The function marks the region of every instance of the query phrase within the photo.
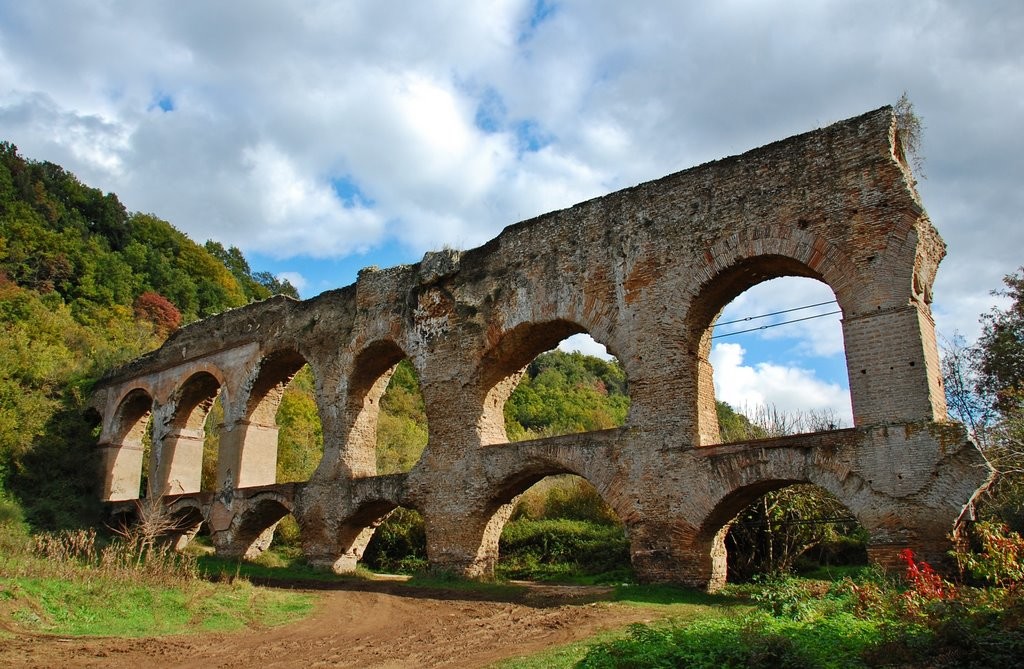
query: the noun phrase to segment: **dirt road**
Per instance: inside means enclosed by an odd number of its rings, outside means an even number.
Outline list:
[[[607,589],[537,586],[509,601],[497,601],[479,593],[411,588],[392,583],[371,583],[322,591],[316,612],[302,621],[269,629],[147,639],[95,638],[64,638],[48,636],[23,636],[0,640],[0,667],[95,667],[142,669],[150,667],[212,668],[217,667],[301,667],[310,669],[322,667],[398,668],[403,667],[482,667],[501,659],[529,654],[589,636],[597,632],[658,616],[652,609],[609,603]]]

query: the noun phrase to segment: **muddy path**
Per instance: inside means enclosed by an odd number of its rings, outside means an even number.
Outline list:
[[[142,639],[86,638],[20,635],[0,640],[0,667],[94,667],[143,669],[149,667],[211,668],[232,667],[359,667],[363,668],[436,667],[482,667],[505,658],[526,655],[591,636],[597,632],[659,617],[656,609],[608,602],[610,591],[604,588],[561,586],[531,586],[522,593],[499,599],[480,592],[413,588],[392,582],[335,585],[317,592],[319,600],[315,611],[303,620],[274,628]]]

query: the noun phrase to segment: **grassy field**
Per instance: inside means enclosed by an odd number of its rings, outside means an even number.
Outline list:
[[[245,579],[233,578],[215,582],[203,577],[195,557],[178,555],[155,547],[145,547],[122,540],[107,543],[97,540],[95,533],[83,531],[31,537],[15,528],[6,527],[0,542],[0,618],[10,629],[69,636],[150,636],[201,631],[224,631],[281,624],[306,615],[312,610],[315,600],[313,595],[255,587]]]

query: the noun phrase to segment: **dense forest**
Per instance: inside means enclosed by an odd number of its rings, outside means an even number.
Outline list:
[[[0,362],[0,491],[9,509],[12,496],[19,500],[28,520],[37,528],[64,527],[94,521],[99,506],[95,500],[94,426],[86,421],[83,412],[91,384],[107,370],[158,346],[168,332],[185,323],[279,293],[298,296],[293,286],[266,273],[253,272],[240,251],[211,241],[202,246],[154,215],[128,212],[116,196],[85,185],[58,165],[24,159],[11,143],[0,143]]]

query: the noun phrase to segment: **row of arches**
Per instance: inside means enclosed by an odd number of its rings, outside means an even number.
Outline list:
[[[708,545],[715,560],[713,584],[722,585],[728,579],[744,578],[773,569],[794,567],[796,560],[808,554],[807,564],[866,564],[870,534],[843,503],[823,487],[800,480],[764,481],[722,499],[700,529],[701,541]],[[333,565],[337,572],[353,571],[366,557],[372,569],[391,572],[425,567],[434,533],[428,513],[420,513],[413,507],[401,506],[392,501],[378,500],[367,503],[351,516],[339,532],[339,547],[345,547]],[[603,523],[619,535],[631,554],[643,550],[642,544],[631,544],[630,523],[624,523],[601,491],[580,476],[564,473],[543,475],[533,474],[496,490],[489,512],[488,530],[499,534],[516,519],[508,513],[509,506],[540,486],[558,487],[573,486],[594,494],[602,508],[597,511],[606,516]],[[232,543],[217,547],[222,556],[255,560],[270,547],[276,525],[296,511],[290,499],[268,490],[253,497],[234,523]],[[185,497],[173,502],[169,509],[175,530],[170,538],[178,548],[184,548],[200,531],[208,529],[207,515],[197,499]],[[780,513],[768,518],[784,533],[776,537],[765,534],[764,519],[756,513],[761,504],[778,504],[779,492],[803,496],[803,515]],[[381,533],[382,524],[396,518],[405,528],[401,537]],[[826,526],[825,530],[797,537],[792,527],[811,523]],[[603,569],[628,568],[628,562],[615,562],[613,558],[602,563]],[[559,558],[564,562],[579,558],[580,546]],[[819,506],[808,512],[806,499]],[[301,533],[303,519],[294,517]],[[493,557],[496,564],[501,556],[500,548]],[[491,539],[480,536],[481,547]],[[516,507],[517,514],[529,513]],[[401,564],[408,559],[412,567]]]
[[[181,494],[307,480],[318,466],[327,473],[332,463],[320,462],[323,452],[323,394],[316,389],[316,378],[305,356],[290,348],[266,356],[255,364],[255,373],[243,383],[231,383],[215,365],[195,371],[162,399],[154,388],[135,387],[125,392],[114,413],[108,449],[111,459],[104,494],[112,502],[152,494]],[[365,348],[355,359],[347,387],[340,440],[350,459],[364,475],[410,471],[425,446],[428,432],[427,413],[416,372],[402,348],[390,341],[379,341]],[[498,444],[533,436],[551,436],[559,432],[521,430],[507,415],[510,398],[540,355],[563,346],[573,335],[586,334],[580,326],[565,320],[521,326],[507,334],[482,362],[482,387],[487,389],[479,421],[482,445]],[[703,444],[777,436],[780,430],[833,429],[849,422],[848,414],[829,425],[807,423],[751,425],[750,421],[720,425],[722,410],[711,365],[714,323],[724,311],[724,305],[714,309],[699,341],[702,347],[701,388],[711,387],[710,392],[700,394]],[[385,411],[389,398],[416,420],[398,425],[387,424],[396,414]],[[791,279],[786,283],[773,282],[773,292],[800,294],[793,286],[819,283],[809,279]],[[618,390],[629,407],[628,382],[624,369],[612,355],[598,353],[623,373],[624,381]],[[609,422],[590,421],[587,426],[598,429],[622,425],[623,417],[617,413]],[[403,441],[416,441],[416,447],[402,452],[393,442],[395,433],[404,431]],[[291,385],[300,397],[301,407],[281,406]],[[841,341],[842,333],[835,318],[832,335]],[[760,407],[734,406],[741,412],[762,411]],[[299,420],[298,436],[285,434]],[[589,347],[605,348],[591,339]],[[290,412],[282,421],[282,407]],[[737,287],[746,290],[749,279]]]

